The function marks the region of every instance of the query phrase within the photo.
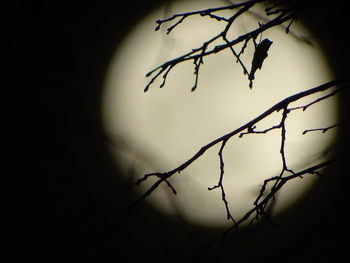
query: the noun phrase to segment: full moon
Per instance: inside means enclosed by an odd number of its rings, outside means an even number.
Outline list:
[[[262,68],[256,72],[253,88],[249,89],[249,81],[229,49],[206,57],[200,71],[197,90],[191,92],[195,78],[193,61],[180,63],[170,71],[165,86],[160,89],[161,77],[151,85],[145,94],[144,89],[150,79],[145,77],[146,73],[165,62],[181,55],[197,47],[223,30],[225,22],[212,19],[206,16],[190,16],[169,33],[165,30],[177,21],[171,21],[161,26],[160,30],[155,33],[156,20],[168,18],[174,14],[221,6],[223,1],[174,1],[149,14],[134,27],[116,49],[116,53],[112,59],[106,77],[103,98],[103,115],[105,131],[111,142],[110,149],[118,165],[123,168],[125,181],[134,182],[146,173],[170,171],[192,157],[201,147],[248,122],[284,98],[331,80],[333,76],[319,43],[306,28],[297,21],[292,24],[289,35],[282,26],[275,27],[263,33],[257,40],[268,38],[273,41]],[[219,188],[208,192],[208,188],[218,184],[220,173],[219,144],[211,149],[180,173],[175,175],[169,180],[176,190],[175,196],[167,185],[162,185],[145,200],[164,213],[181,217],[191,223],[204,226],[225,226],[232,223],[227,221],[225,208]],[[224,185],[232,216],[237,220],[251,209],[265,179],[278,175],[282,168],[280,149],[281,141],[281,131],[277,129],[264,134],[248,134],[240,138],[236,136],[227,141],[223,154],[225,164]],[[336,123],[338,118],[337,97],[334,96],[313,105],[305,111],[297,110],[289,114],[286,123],[285,157],[289,168],[298,171],[323,160],[322,153],[334,143],[337,129],[332,129],[324,133],[315,131],[303,134],[303,130],[327,127]],[[303,195],[318,180],[314,174],[288,182],[279,193],[274,213],[279,213],[301,199]],[[239,17],[228,33],[231,40],[257,27],[260,20],[258,14],[263,14],[263,8],[258,6]],[[257,124],[257,130],[263,130],[280,123],[282,112],[271,115]],[[241,57],[245,65],[250,68],[254,47],[251,40]],[[151,178],[133,189],[141,194],[147,190],[153,182]],[[317,94],[292,105],[301,106],[313,101],[321,95]],[[235,11],[225,11],[218,14],[228,17]],[[235,51],[240,52],[242,45],[237,45]]]

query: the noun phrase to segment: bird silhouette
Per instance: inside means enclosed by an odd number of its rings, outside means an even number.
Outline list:
[[[268,55],[268,51],[273,42],[266,38],[267,39],[265,39],[255,47],[255,50],[252,62],[251,70],[249,74],[248,78],[250,81],[250,89],[252,86],[252,80],[256,79],[255,78],[255,73],[257,69],[261,69],[263,62]]]

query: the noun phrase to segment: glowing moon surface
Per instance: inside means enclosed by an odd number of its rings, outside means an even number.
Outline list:
[[[264,32],[262,38],[269,38],[273,43],[261,70],[256,71],[253,89],[249,89],[249,82],[230,50],[206,57],[201,68],[197,91],[191,92],[194,81],[194,65],[191,61],[179,64],[170,72],[165,87],[159,89],[162,78],[151,86],[148,92],[143,91],[149,80],[144,75],[157,66],[189,51],[220,32],[226,24],[201,16],[188,18],[167,36],[166,28],[174,23],[164,25],[158,32],[154,31],[156,20],[168,17],[175,13],[197,10],[222,5],[221,1],[178,1],[169,6],[160,8],[141,20],[118,47],[107,74],[103,99],[103,114],[105,130],[112,142],[111,149],[118,164],[122,166],[130,182],[150,172],[164,172],[174,169],[195,154],[201,147],[248,122],[279,101],[295,93],[314,87],[332,79],[332,74],[318,44],[306,29],[296,22],[291,28],[294,33],[314,41],[312,46],[300,41],[280,27]],[[227,141],[223,154],[225,165],[224,184],[232,215],[237,220],[252,208],[264,179],[278,175],[282,168],[280,151],[281,135],[280,130],[273,130],[265,134],[251,134],[241,137],[236,136]],[[220,175],[220,164],[218,154],[220,144],[208,151],[189,167],[169,180],[179,193],[174,196],[166,185],[162,185],[146,200],[165,213],[180,216],[194,224],[222,226],[229,223],[226,218],[226,212],[219,188],[210,192],[207,188],[216,185]],[[320,156],[335,140],[336,130],[332,129],[325,133],[319,132],[301,133],[306,129],[327,127],[337,122],[338,115],[336,96],[313,105],[305,111],[294,111],[288,115],[285,152],[288,167],[297,171],[318,161]],[[275,213],[282,211],[301,197],[317,178],[313,175],[308,175],[301,179],[295,179],[287,184],[278,196]],[[254,14],[244,14],[237,22],[230,33],[230,40],[256,27],[259,21]],[[263,130],[279,123],[282,115],[275,113],[257,125],[257,130]],[[241,58],[250,69],[254,48],[251,41]],[[151,179],[135,189],[142,194],[155,181]],[[315,96],[292,105],[299,106],[315,100]]]

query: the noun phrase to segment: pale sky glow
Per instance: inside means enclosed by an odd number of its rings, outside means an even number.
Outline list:
[[[125,171],[129,171],[133,167],[137,172],[135,180],[148,172],[171,170],[187,160],[204,145],[246,123],[282,99],[299,91],[309,89],[332,79],[332,75],[317,43],[313,47],[299,41],[277,28],[263,34],[263,38],[269,38],[273,43],[262,69],[257,71],[253,89],[249,89],[249,82],[229,50],[204,58],[204,63],[201,68],[198,87],[194,93],[190,91],[194,82],[194,64],[190,62],[180,64],[171,71],[164,88],[158,88],[160,82],[155,82],[147,93],[142,92],[149,79],[144,75],[158,65],[198,46],[205,40],[213,36],[222,29],[224,25],[206,17],[193,18],[186,20],[168,36],[163,29],[155,33],[155,20],[180,12],[211,7],[221,5],[221,1],[182,1],[173,5],[166,15],[163,7],[143,19],[127,36],[117,49],[111,63],[105,84],[103,109],[105,129],[107,134],[114,143],[111,148],[116,160],[122,163]],[[237,219],[250,209],[264,179],[279,174],[282,168],[280,150],[280,130],[275,130],[263,135],[257,134],[247,135],[242,138],[235,137],[228,141],[224,150],[225,170],[224,185],[233,216]],[[176,174],[171,181],[179,194],[174,197],[166,186],[160,188],[146,200],[166,213],[175,214],[179,213],[187,220],[199,225],[227,225],[225,210],[219,189],[208,192],[207,188],[217,184],[219,176],[218,144],[180,174]],[[287,125],[286,157],[290,168],[297,171],[314,161],[315,155],[326,149],[335,140],[336,130],[331,130],[324,134],[317,132],[301,135],[305,129],[326,127],[336,123],[337,117],[336,97],[318,103],[305,111],[294,111],[288,116]],[[306,191],[314,180],[315,176],[307,176],[303,179],[297,179],[285,188],[279,196],[276,212],[285,209]],[[248,15],[238,21],[230,39],[258,26],[255,16]],[[279,123],[281,115],[276,113],[258,124],[257,130],[262,130]],[[242,58],[246,65],[250,69],[253,47],[249,45]],[[301,35],[311,35],[297,23],[291,29]],[[151,181],[137,188],[142,194],[150,185]],[[308,102],[316,99],[309,97]],[[303,105],[304,101],[294,105]]]

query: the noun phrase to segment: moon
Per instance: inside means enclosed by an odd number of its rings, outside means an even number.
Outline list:
[[[262,68],[256,72],[253,88],[249,89],[249,81],[229,49],[206,57],[201,67],[196,91],[190,92],[194,82],[194,64],[190,62],[181,63],[172,69],[163,88],[159,88],[162,78],[152,84],[148,92],[143,91],[150,79],[144,76],[152,69],[197,47],[223,30],[225,23],[203,16],[188,17],[167,35],[166,28],[172,25],[174,21],[165,24],[155,33],[156,20],[169,17],[174,14],[220,6],[222,1],[174,1],[166,6],[161,6],[138,22],[116,49],[106,76],[103,97],[103,119],[104,129],[111,142],[110,149],[117,163],[123,170],[123,176],[127,182],[134,182],[146,173],[170,171],[192,157],[201,147],[248,122],[279,101],[289,96],[331,80],[333,76],[321,46],[308,30],[298,22],[293,23],[287,35],[283,27],[275,27],[263,33],[261,39],[267,38],[273,41]],[[226,220],[226,212],[219,188],[208,192],[208,188],[218,184],[220,174],[219,145],[209,150],[187,168],[169,180],[176,190],[175,196],[167,185],[162,185],[145,200],[164,213],[181,217],[193,225],[224,227],[232,222]],[[223,151],[225,170],[223,182],[230,210],[234,218],[238,219],[251,209],[264,180],[280,173],[282,166],[280,150],[281,140],[281,131],[277,129],[264,134],[248,134],[240,138],[236,136],[228,141]],[[286,124],[285,154],[288,168],[297,171],[323,160],[323,153],[336,141],[336,128],[323,133],[314,131],[302,135],[303,130],[330,126],[338,121],[338,98],[334,96],[313,105],[305,111],[297,110],[289,113]],[[278,214],[299,201],[318,179],[314,174],[288,182],[279,193],[274,213]],[[229,33],[230,40],[257,27],[259,20],[256,13],[247,13],[238,18]],[[257,130],[263,130],[278,124],[281,119],[281,113],[274,113],[257,124]],[[244,64],[250,68],[254,48],[250,41],[241,57]],[[150,178],[134,189],[141,195],[155,182]],[[295,107],[304,105],[316,99],[319,94],[294,103]],[[264,10],[259,6],[252,10],[258,13]],[[228,16],[233,13],[226,11],[219,14]],[[238,53],[242,45],[235,47]],[[301,39],[308,39],[311,45]]]

